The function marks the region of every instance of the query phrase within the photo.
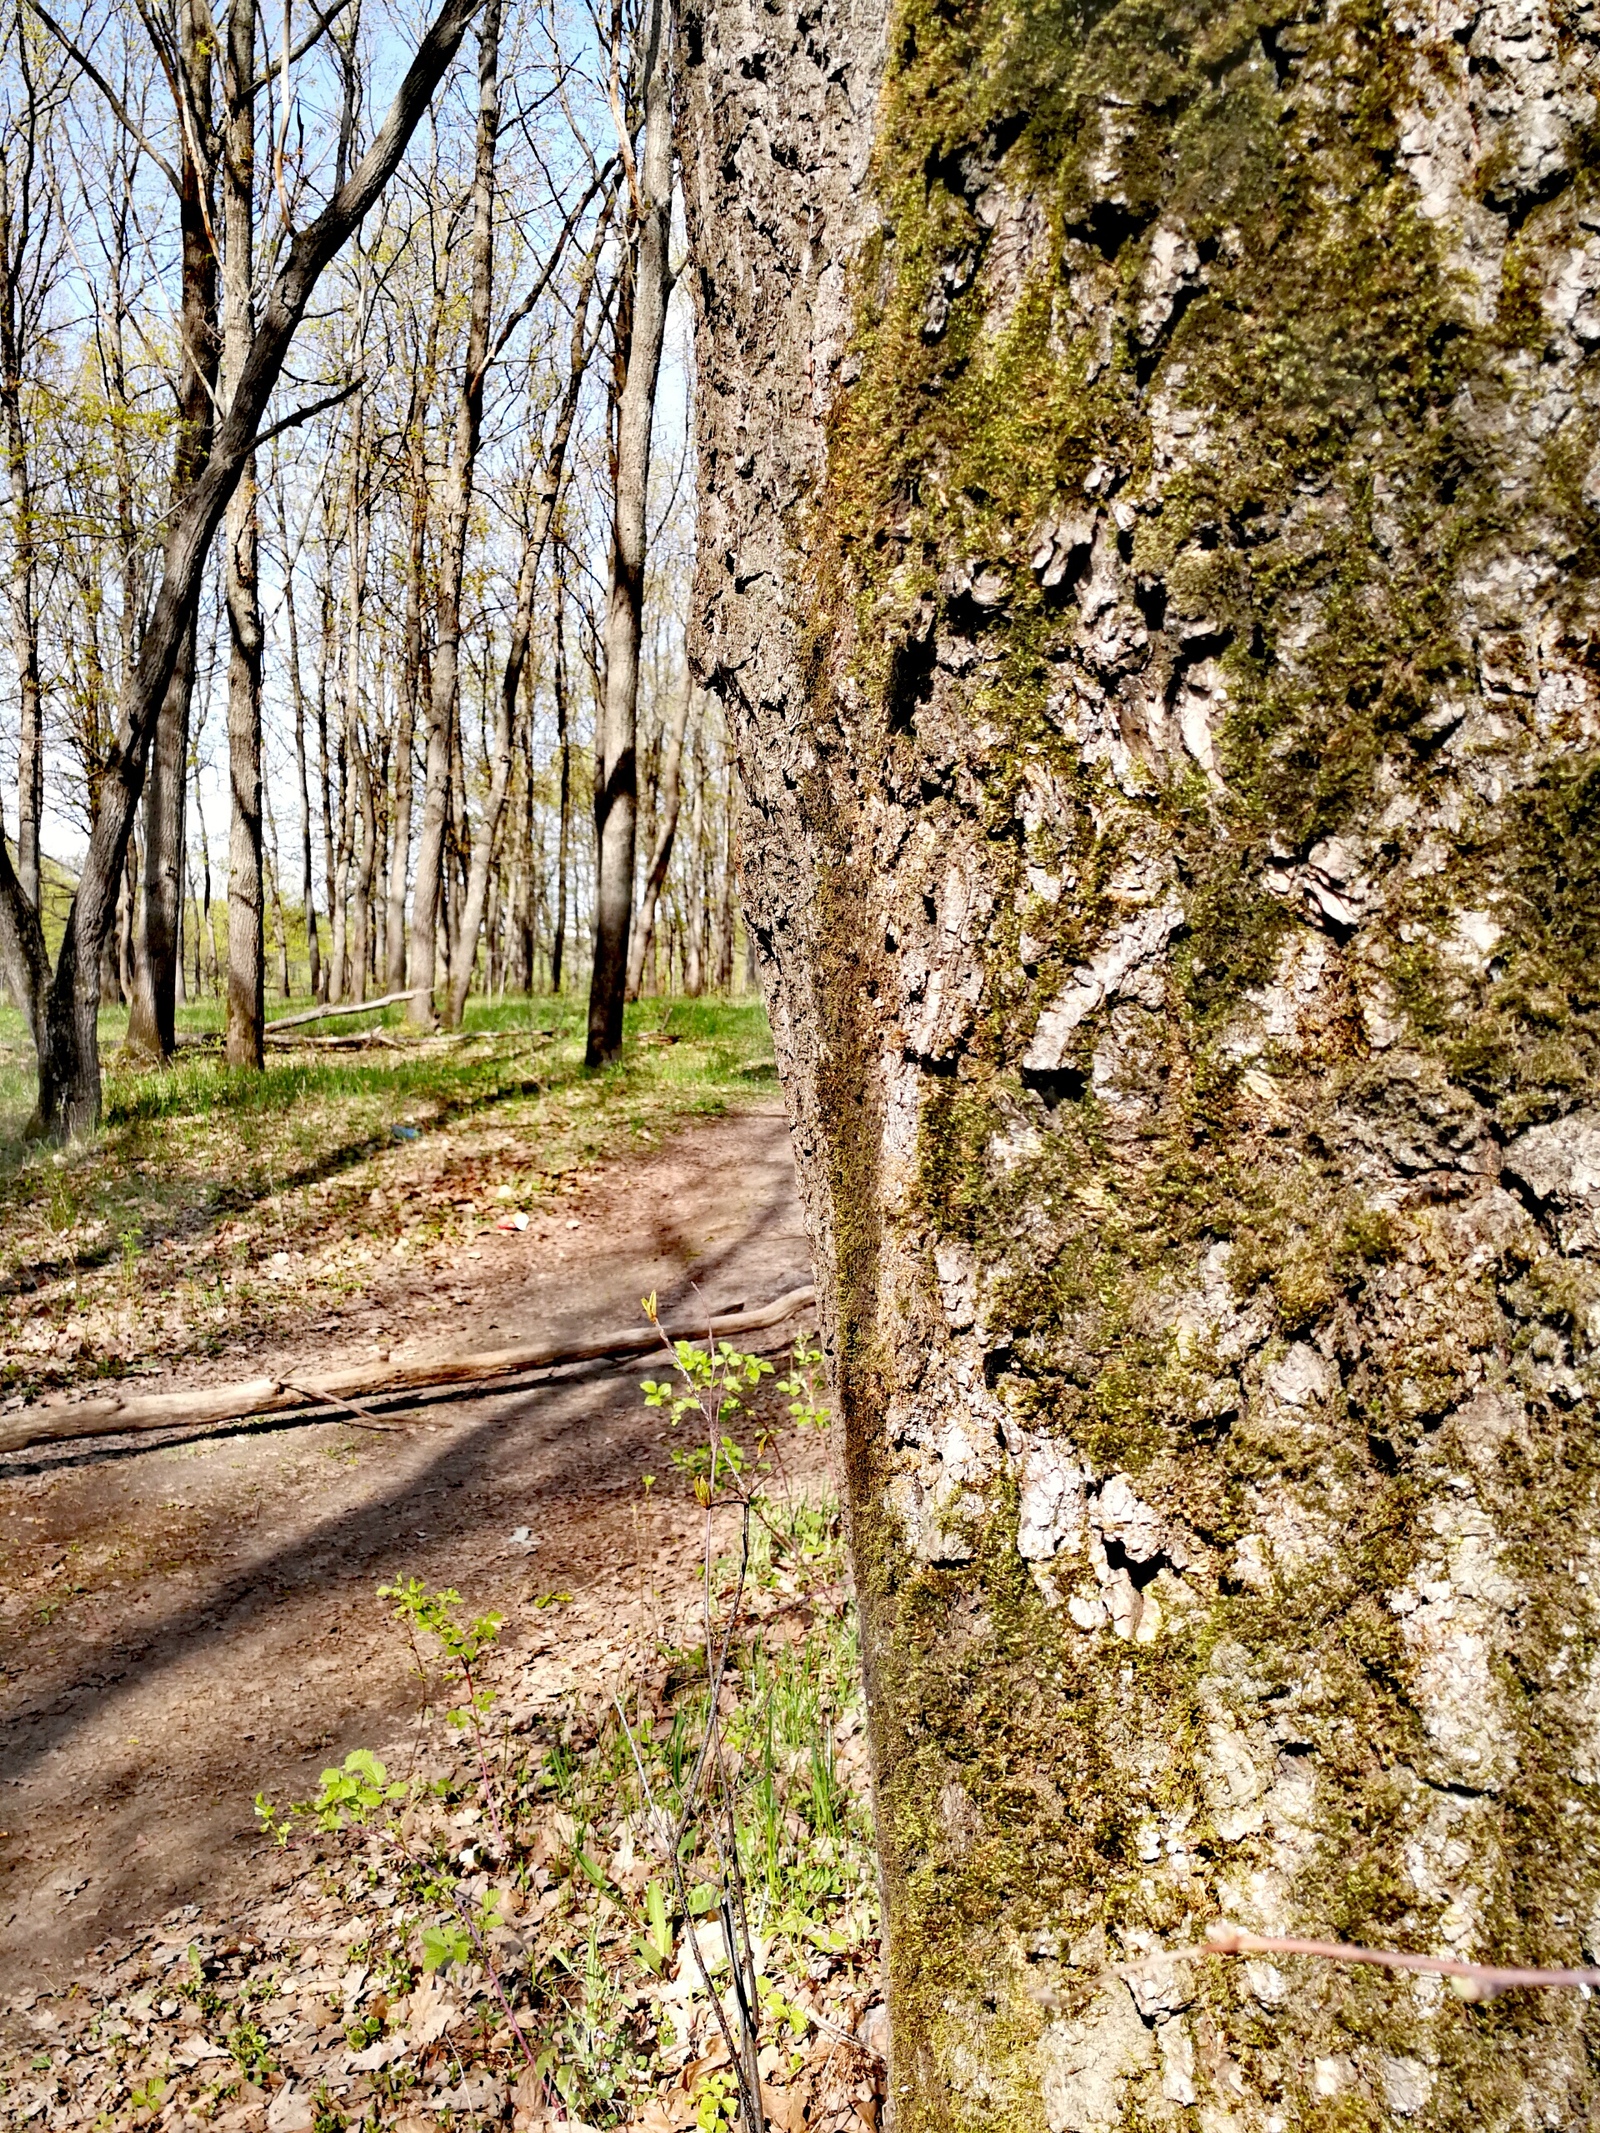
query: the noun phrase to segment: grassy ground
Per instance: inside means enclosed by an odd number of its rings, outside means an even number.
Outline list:
[[[582,1002],[572,998],[471,1003],[461,1039],[408,1039],[399,1008],[316,1026],[306,1036],[382,1028],[384,1048],[274,1050],[262,1075],[228,1071],[211,1045],[221,1009],[210,1003],[184,1011],[179,1060],[165,1071],[124,1071],[117,1058],[124,1016],[108,1011],[101,1020],[106,1071],[104,1128],[93,1144],[54,1150],[22,1139],[32,1100],[31,1055],[19,1017],[0,1011],[0,1387],[15,1401],[87,1377],[126,1374],[244,1345],[305,1301],[307,1282],[354,1290],[377,1257],[457,1245],[513,1206],[532,1211],[589,1165],[649,1142],[678,1119],[718,1111],[772,1082],[772,1048],[758,1001],[647,1001],[630,1010],[623,1060],[596,1075],[582,1069]]]

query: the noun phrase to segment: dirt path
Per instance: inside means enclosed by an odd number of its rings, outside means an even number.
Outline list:
[[[591,1623],[658,1553],[666,1570],[689,1525],[670,1500],[641,1509],[640,1473],[667,1465],[660,1419],[639,1401],[638,1372],[605,1365],[516,1391],[432,1407],[404,1433],[361,1432],[340,1421],[267,1423],[224,1433],[85,1444],[0,1459],[0,1991],[40,1986],[98,1943],[194,1901],[215,1913],[264,1871],[251,1803],[256,1792],[305,1797],[330,1753],[387,1739],[413,1702],[403,1652],[374,1587],[403,1574],[457,1587],[471,1605],[525,1620],[542,1597],[566,1592]],[[645,1160],[593,1176],[564,1208],[559,1228],[482,1239],[420,1290],[397,1270],[330,1320],[323,1309],[293,1338],[254,1351],[250,1369],[278,1372],[356,1360],[377,1345],[405,1354],[628,1325],[651,1287],[669,1304],[722,1309],[763,1301],[809,1276],[785,1119],[773,1107],[692,1126]]]

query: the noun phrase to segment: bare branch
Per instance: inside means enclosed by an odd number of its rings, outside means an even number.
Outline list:
[[[94,83],[124,128],[161,171],[175,191],[181,194],[182,186],[178,173],[138,126],[115,91],[100,71],[42,4],[40,0],[26,0],[29,6],[87,77]]]

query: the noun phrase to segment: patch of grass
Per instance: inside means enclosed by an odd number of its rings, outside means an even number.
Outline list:
[[[207,1002],[183,1011],[179,1057],[167,1070],[127,1070],[117,1054],[125,1015],[108,1010],[101,1020],[106,1073],[105,1125],[93,1143],[55,1150],[21,1138],[32,1101],[31,1055],[19,1016],[0,1010],[0,1385],[17,1394],[213,1351],[302,1311],[314,1289],[339,1298],[367,1286],[378,1258],[461,1248],[513,1207],[535,1219],[591,1165],[644,1149],[681,1119],[715,1114],[771,1084],[771,1040],[759,1001],[643,1001],[630,1011],[623,1058],[596,1074],[583,1070],[583,1002],[568,998],[470,1002],[465,1032],[451,1040],[408,1037],[400,1008],[313,1026],[305,1037],[380,1029],[383,1046],[346,1051],[308,1043],[273,1054],[261,1075],[226,1069],[213,1043],[221,1009]]]
[[[596,2126],[632,2122],[721,2133],[735,2118],[736,2083],[690,1943],[693,1936],[733,2022],[738,2021],[721,1924],[732,1880],[742,1887],[769,2098],[846,2127],[860,2126],[846,2100],[866,2069],[848,2039],[859,2008],[876,1988],[877,1904],[855,1611],[848,1595],[838,1507],[804,1498],[762,1501],[747,1566],[720,1557],[709,1574],[717,1641],[733,1630],[717,1700],[720,1733],[705,1815],[681,1824],[711,1713],[706,1647],[665,1635],[632,1655],[610,1699],[598,1681],[565,1704],[557,1739],[547,1734],[562,1705],[531,1710],[482,1686],[500,1623],[458,1618],[456,1593],[428,1593],[417,1580],[385,1592],[413,1635],[430,1701],[470,1695],[472,1709],[445,1714],[461,1746],[404,1781],[365,1749],[325,1771],[319,1798],[282,1811],[257,1800],[267,1831],[310,1858],[303,1886],[323,1877],[380,2004],[348,2032],[354,2045],[396,2038],[384,2085],[422,2094],[448,2070],[517,2082],[535,2065],[549,2104]],[[428,1976],[453,2000],[451,2034],[437,2042],[416,2040],[417,1993]],[[477,1672],[460,1668],[461,1643],[470,1642]],[[682,1830],[673,1869],[667,1831]]]

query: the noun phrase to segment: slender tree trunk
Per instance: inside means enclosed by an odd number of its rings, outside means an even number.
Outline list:
[[[585,1062],[592,1067],[614,1058],[621,1048],[635,873],[637,690],[647,532],[646,512],[653,418],[671,277],[669,252],[672,179],[671,105],[666,0],[648,0],[640,77],[644,120],[626,346],[626,371],[618,404],[610,593],[605,623],[604,686],[596,732],[595,801],[597,852],[594,949]]]
[[[333,653],[333,605],[331,584],[325,580],[322,591],[318,665],[317,721],[320,815],[324,863],[325,890],[329,908],[330,955],[324,967],[324,997],[339,997],[334,990],[334,940],[339,897],[334,828],[336,812],[332,764],[330,760],[328,707],[329,677]]]
[[[281,888],[281,871],[276,830],[269,794],[264,790],[264,802],[271,853],[270,880],[277,935],[280,995],[286,1001],[292,994],[287,922]]]
[[[555,590],[555,642],[553,680],[557,729],[558,776],[558,819],[555,912],[551,937],[550,988],[553,995],[561,995],[568,909],[569,835],[571,796],[571,759],[565,643],[565,573],[558,561]]]
[[[336,929],[335,982],[356,1001],[365,998],[369,945],[369,923],[375,862],[376,819],[371,771],[361,723],[361,638],[371,510],[365,475],[365,395],[357,393],[351,427],[351,467],[346,544],[348,563],[348,605],[345,630],[340,757],[345,797],[340,855],[341,909],[346,915],[346,933],[341,940]],[[349,893],[351,864],[357,857],[359,832],[359,855],[353,899]]]
[[[212,915],[212,882],[208,834],[203,809],[199,806],[197,794],[194,817],[200,832],[202,898],[199,907],[199,934],[196,963],[197,980],[196,991],[198,998],[203,984],[208,986],[214,997],[219,992],[216,931]],[[186,873],[185,859],[180,854],[180,868]]]
[[[702,764],[695,764],[695,794],[685,867],[681,870],[686,924],[684,990],[689,997],[698,997],[704,988],[704,957],[706,906],[703,845],[703,818],[706,781]]]
[[[176,515],[196,484],[211,448],[219,352],[217,317],[217,260],[210,228],[215,219],[209,145],[212,128],[212,71],[215,38],[203,0],[180,0],[177,13],[179,65],[188,120],[179,130],[180,346],[176,429],[169,489],[169,513]],[[174,1049],[185,796],[191,701],[196,664],[195,623],[188,617],[163,694],[144,783],[144,883],[136,945],[136,984],[124,1044],[135,1058],[168,1061]],[[78,982],[86,998],[90,988],[85,978]]]
[[[388,885],[386,992],[400,991],[406,980],[405,906],[412,818],[416,723],[423,681],[422,636],[422,602],[426,563],[427,485],[419,440],[414,462],[411,498],[410,546],[406,584],[404,664],[395,768],[395,810]]]
[[[666,739],[658,801],[658,827],[655,847],[641,897],[639,915],[630,948],[628,998],[637,998],[642,987],[645,964],[653,948],[657,905],[672,857],[680,805],[680,774],[685,734],[694,688],[687,668]]]
[[[470,309],[438,567],[437,620],[425,771],[424,810],[413,904],[410,957],[415,993],[409,1007],[410,1019],[425,1027],[433,1024],[436,945],[449,818],[452,746],[459,716],[460,609],[467,527],[482,420],[484,381],[488,358],[493,280],[494,191],[496,124],[487,114],[498,113],[498,59],[500,0],[487,0],[479,38],[479,118],[475,164]]]
[[[848,1478],[883,1868],[896,2130],[1593,2126],[1600,2117],[1593,2006],[1556,1991],[1473,2005],[1437,1983],[1285,1956],[1246,1965],[1196,1955],[1208,1922],[1514,1965],[1600,1959],[1600,1486],[1594,1442],[1600,1097],[1592,1007],[1600,939],[1600,599],[1593,508],[1596,243],[1589,200],[1598,31],[1543,0],[1472,20],[1349,5],[1270,17],[1227,6],[919,9],[756,10],[712,0],[685,23],[686,197],[700,304],[698,667],[725,702],[746,786],[744,886],[792,1115]]]
[[[228,998],[225,1053],[228,1064],[260,1070],[263,1064],[265,962],[262,815],[261,698],[263,638],[258,589],[259,541],[255,459],[250,455],[227,508],[225,589],[230,641],[228,715],[231,810],[228,906]],[[240,377],[253,339],[255,0],[229,0],[224,71],[223,181],[225,246],[223,281],[225,390],[230,396]]]
[[[293,584],[293,565],[286,552],[284,596],[289,635],[289,669],[294,718],[296,772],[300,804],[301,842],[301,887],[307,942],[309,991],[313,998],[321,998],[320,950],[314,894],[312,855],[312,829],[306,753],[306,709],[299,657],[297,621]]]
[[[717,868],[718,897],[712,934],[711,983],[716,992],[726,994],[732,990],[733,972],[734,900],[733,797],[731,791],[724,791],[720,861]]]
[[[31,179],[35,145],[30,138],[21,142],[23,169],[17,172],[8,158],[0,154],[0,406],[3,410],[11,508],[12,553],[9,588],[13,654],[17,670],[19,709],[17,877],[23,893],[37,911],[40,904],[41,868],[40,842],[44,791],[44,742],[37,617],[37,564],[32,476],[22,406],[24,335],[22,281],[31,234]],[[18,1004],[30,1005],[26,991]]]

